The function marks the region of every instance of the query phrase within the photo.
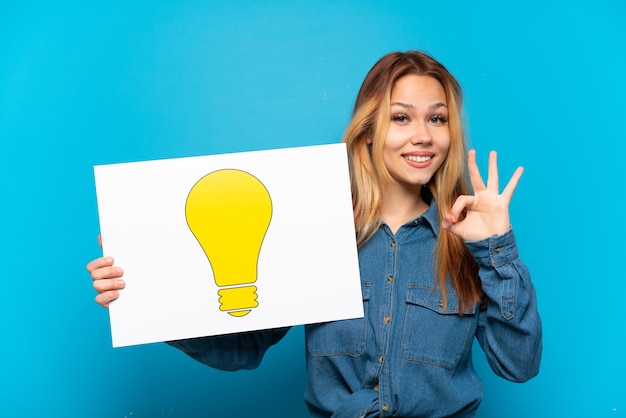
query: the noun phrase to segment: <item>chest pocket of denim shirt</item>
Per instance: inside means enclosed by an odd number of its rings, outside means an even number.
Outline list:
[[[476,324],[476,308],[469,310],[458,316],[458,302],[456,293],[448,292],[446,309],[444,309],[440,292],[426,286],[410,285],[407,290],[405,315],[402,336],[401,351],[406,360],[431,364],[451,370],[455,369],[459,361],[471,346],[475,332]]]
[[[348,355],[354,357],[358,357],[364,352],[366,347],[368,307],[369,303],[371,285],[368,283],[362,283],[362,290],[364,317],[360,318],[344,320],[306,326],[307,349],[312,357],[343,355]]]

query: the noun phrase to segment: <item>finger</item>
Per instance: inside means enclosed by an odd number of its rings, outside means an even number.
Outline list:
[[[116,291],[110,291],[98,294],[95,299],[97,303],[104,307],[108,309],[110,303],[119,298],[119,291],[114,290]]]
[[[450,214],[446,214],[443,218],[441,224],[442,228],[446,229],[447,230],[452,231],[452,230],[456,224],[456,219]]]
[[[97,269],[99,269],[103,267],[112,266],[114,263],[114,259],[111,257],[100,257],[88,263],[86,267],[88,272],[92,272]]]
[[[95,280],[92,284],[94,288],[99,294],[104,293],[110,291],[117,291],[122,289],[126,286],[124,280],[116,278],[110,279]]]
[[[98,234],[98,243],[100,247],[101,249],[102,247],[102,239],[101,234]]]
[[[515,171],[504,190],[503,189],[502,195],[506,197],[510,201],[522,175],[524,171],[524,168],[520,166]]]
[[[468,168],[470,179],[471,184],[475,192],[480,191],[485,189],[485,185],[478,168],[476,160],[476,151],[471,149],[468,153]]]
[[[488,167],[488,175],[487,188],[499,192],[499,180],[497,162],[497,152],[492,150],[489,154]]]
[[[120,278],[124,275],[123,269],[117,266],[109,266],[96,269],[91,272],[91,276],[93,281],[105,280],[108,279]]]
[[[449,222],[456,223],[460,218],[462,214],[465,209],[474,209],[477,202],[476,196],[462,195],[458,197],[450,210],[449,214],[453,217],[448,219]]]

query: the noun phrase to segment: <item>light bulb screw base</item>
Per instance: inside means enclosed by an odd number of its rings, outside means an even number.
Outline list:
[[[223,288],[218,291],[220,306],[219,310],[228,312],[232,316],[239,317],[247,315],[252,308],[256,308],[258,305],[256,292],[257,288],[256,286],[243,286],[237,287]]]

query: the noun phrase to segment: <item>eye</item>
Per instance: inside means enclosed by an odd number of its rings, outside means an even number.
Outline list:
[[[405,114],[393,114],[391,120],[392,118],[392,121],[402,124],[406,124],[410,122],[411,121],[409,116]]]
[[[436,114],[438,115],[434,115],[429,118],[429,122],[434,123],[432,124],[440,125],[444,124],[448,122],[448,118],[445,116],[441,114]]]

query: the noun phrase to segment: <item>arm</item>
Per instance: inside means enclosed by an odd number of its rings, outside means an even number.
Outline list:
[[[510,225],[509,204],[524,169],[519,166],[500,195],[496,152],[490,152],[487,185],[483,181],[476,164],[476,154],[473,150],[468,153],[468,168],[475,195],[459,196],[448,214],[444,216],[442,227],[460,237],[479,264],[479,274],[487,301],[487,307],[480,312],[477,337],[494,372],[507,379],[519,382],[525,381],[538,374],[542,345],[542,328],[538,313],[535,293],[527,268],[519,258],[517,246]]]
[[[506,379],[517,382],[524,382],[537,375],[539,370],[542,348],[542,326],[538,313],[535,293],[528,270],[518,255],[518,250],[512,229],[504,234],[473,242],[466,242],[467,246],[479,265],[479,273],[487,302],[486,307],[480,311],[477,333],[477,338],[493,371],[498,375]]]
[[[266,351],[284,337],[290,329],[289,327],[217,336],[166,342],[170,345],[181,350],[197,361],[211,367],[224,371],[249,370],[258,367]]]

